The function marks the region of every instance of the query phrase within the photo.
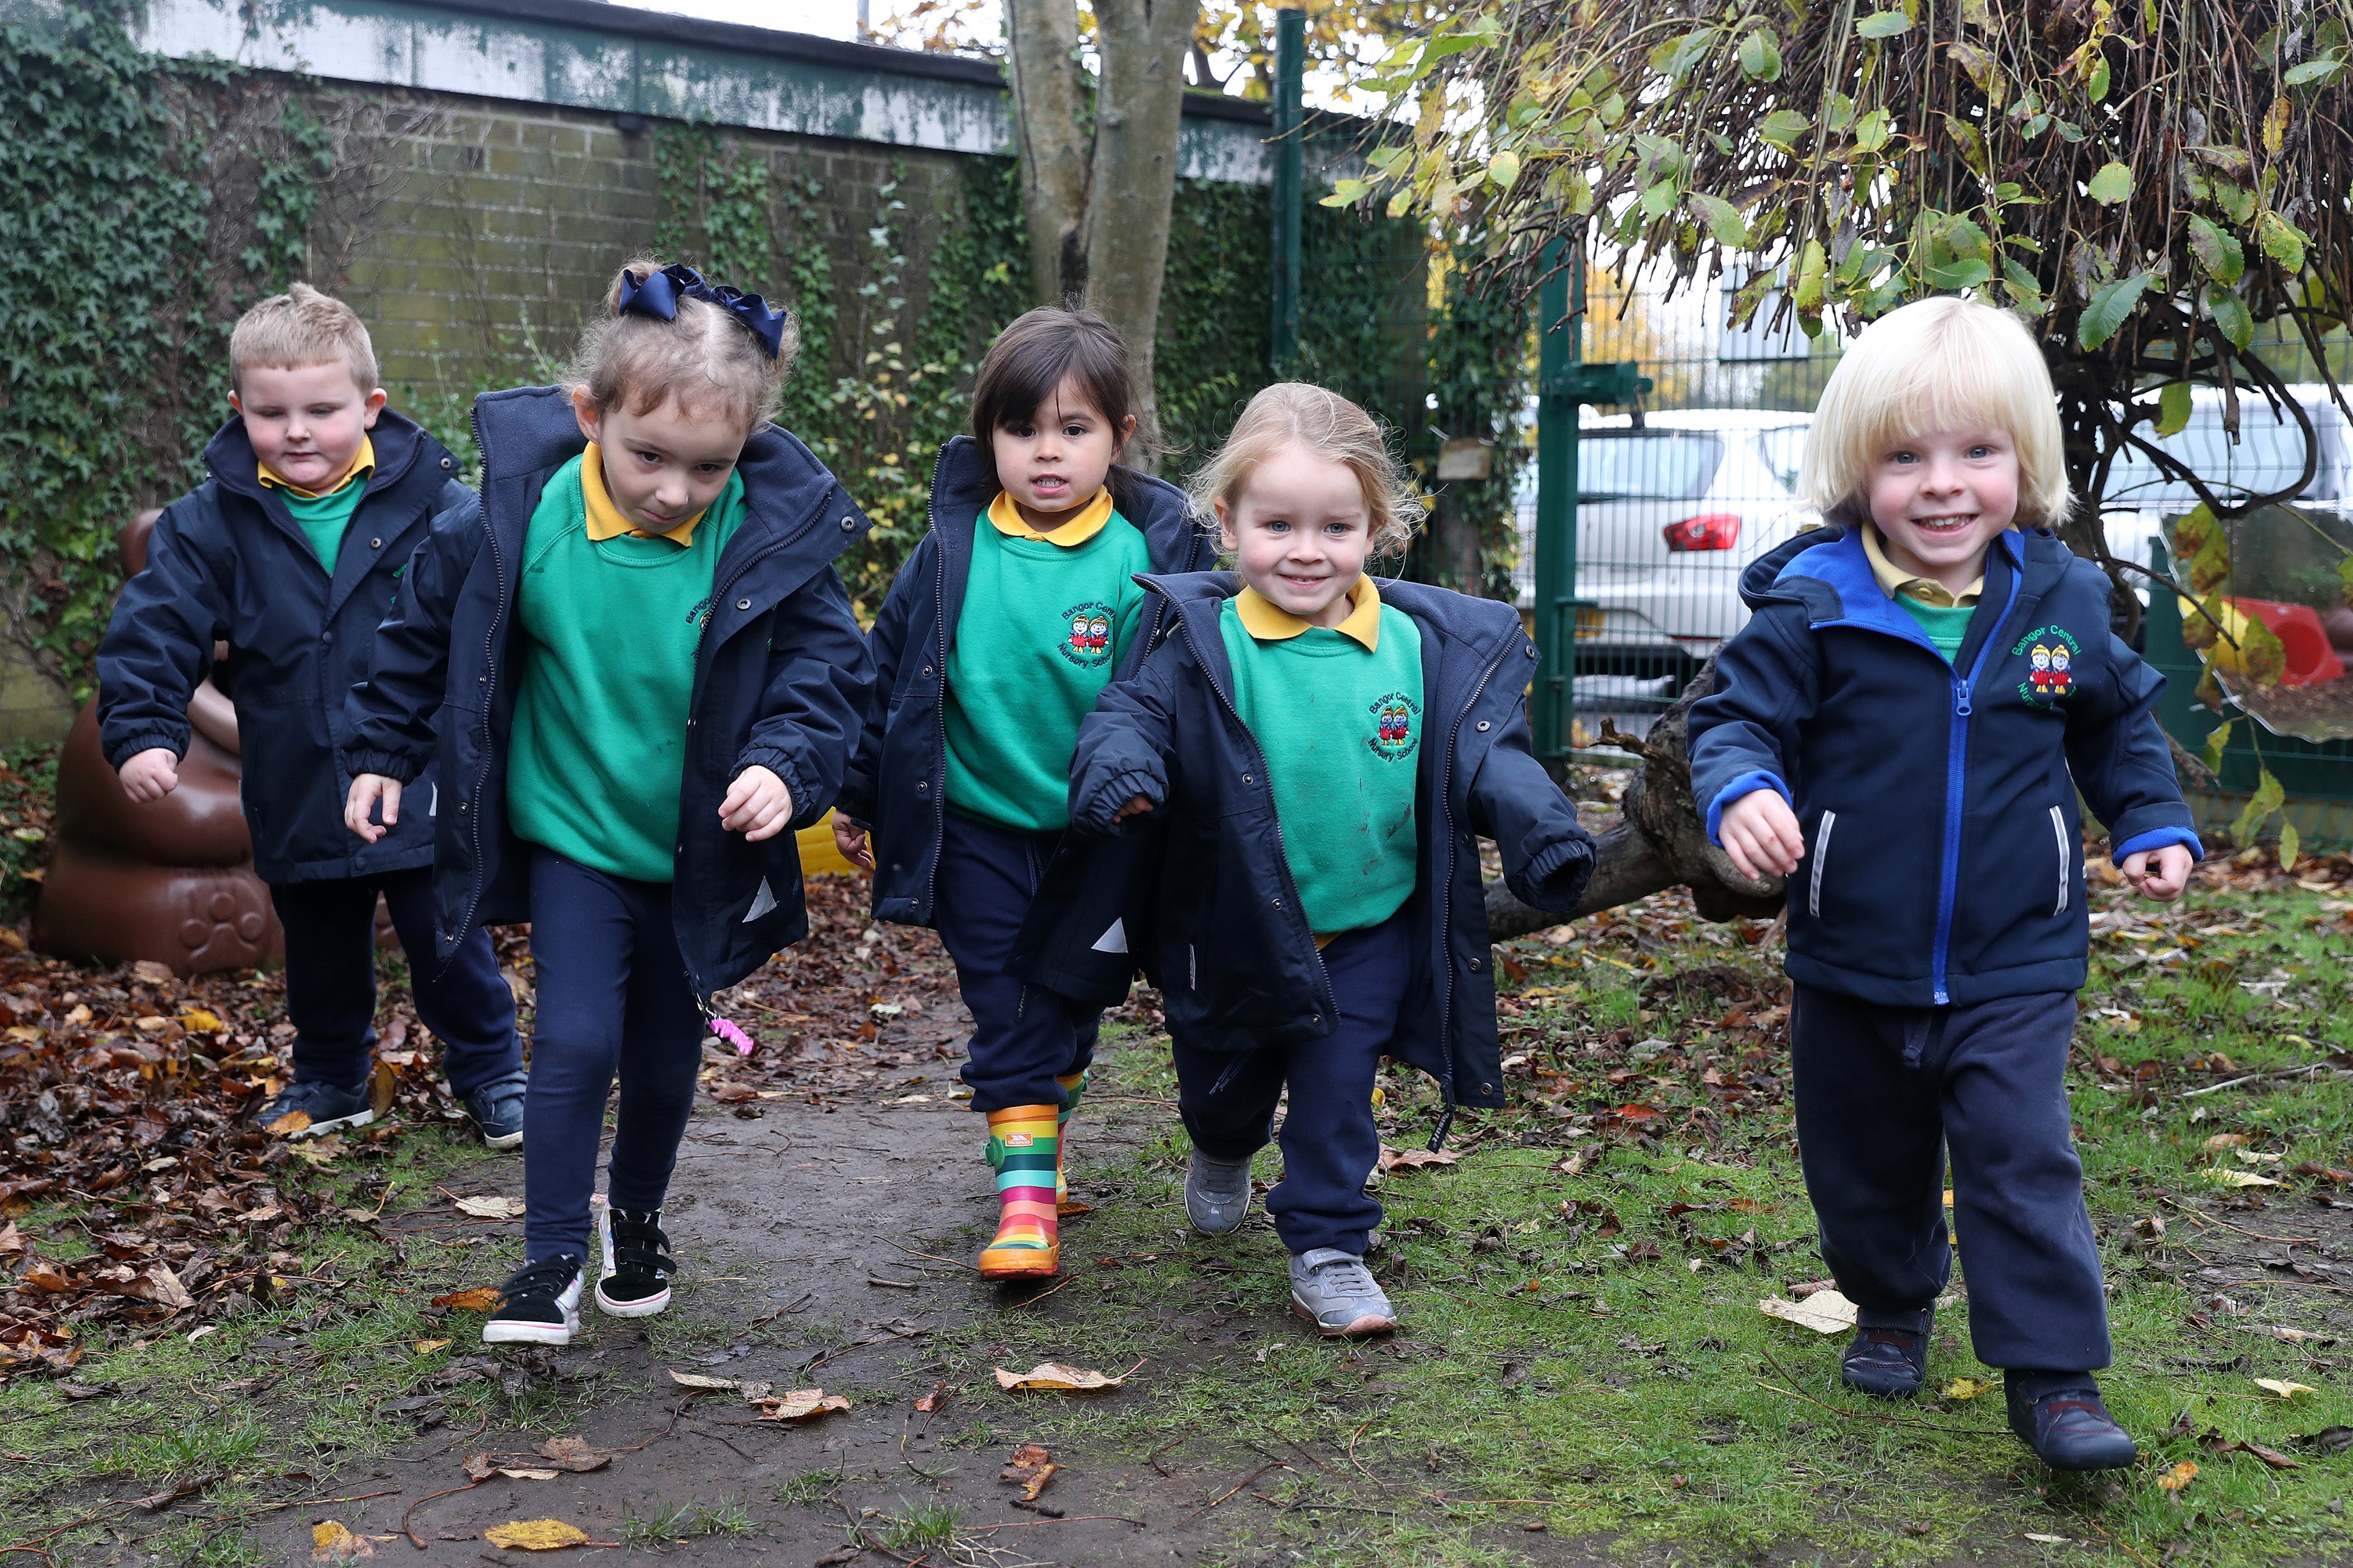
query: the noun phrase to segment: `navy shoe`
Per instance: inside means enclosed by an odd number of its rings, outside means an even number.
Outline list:
[[[309,1119],[305,1125],[287,1131],[282,1136],[296,1139],[312,1137],[344,1128],[364,1126],[375,1120],[370,1100],[371,1079],[364,1077],[356,1085],[348,1088],[316,1080],[294,1082],[252,1116],[253,1124],[267,1131],[290,1113],[302,1111]]]
[[[486,1146],[492,1150],[506,1150],[522,1142],[523,1109],[527,1073],[519,1070],[480,1087],[464,1098],[465,1108],[481,1133]]]
[[[1861,1328],[1844,1354],[1841,1365],[1841,1382],[1849,1388],[1880,1398],[1911,1397],[1924,1387],[1929,1335],[1894,1328]]]
[[[2139,1454],[2136,1444],[2105,1410],[2096,1387],[2088,1375],[2046,1393],[2037,1386],[2042,1380],[2010,1375],[2004,1380],[2010,1427],[2049,1466],[2058,1470],[2086,1471],[2121,1468],[2133,1465]]]

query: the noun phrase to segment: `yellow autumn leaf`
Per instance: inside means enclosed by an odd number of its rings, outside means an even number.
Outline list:
[[[1048,1363],[1040,1363],[1026,1373],[1013,1373],[1000,1367],[992,1369],[1002,1390],[1019,1390],[1090,1391],[1119,1386],[1124,1380],[1124,1376],[1109,1376],[1099,1372]]]
[[[415,1353],[421,1355],[429,1354],[445,1348],[452,1342],[448,1338],[441,1339],[420,1339],[412,1342],[412,1348]]]
[[[273,1136],[290,1137],[308,1131],[311,1124],[311,1119],[308,1112],[297,1110],[289,1111],[271,1121],[265,1130]]]
[[[2204,1173],[2209,1179],[2220,1184],[2233,1187],[2276,1186],[2282,1184],[2274,1179],[2254,1174],[2249,1172],[2211,1167]]]
[[[1991,1381],[1968,1378],[1956,1378],[1949,1381],[1942,1391],[1942,1397],[1948,1400],[1962,1401],[1975,1398],[1995,1386]]]
[[[2291,1399],[2300,1394],[2311,1394],[2316,1391],[2312,1387],[2297,1383],[2268,1378],[2258,1378],[2253,1380],[2258,1386],[2284,1399]]]
[[[2162,1489],[2178,1493],[2188,1486],[2199,1473],[2199,1466],[2193,1461],[2184,1460],[2176,1464],[2163,1476],[2158,1479],[2158,1484]]]
[[[764,1421],[799,1421],[822,1414],[851,1408],[851,1402],[844,1396],[827,1394],[821,1388],[791,1391],[762,1400],[762,1413],[756,1419]]]
[[[2218,1133],[2204,1141],[2201,1147],[2210,1151],[2219,1151],[2228,1148],[2243,1146],[2250,1142],[2248,1135],[2242,1133]]]
[[[514,1521],[485,1531],[483,1539],[499,1548],[532,1551],[550,1551],[586,1543],[592,1538],[576,1527],[554,1518],[528,1521]]]
[[[497,1288],[477,1287],[433,1298],[432,1304],[446,1309],[486,1312],[495,1310],[503,1295]]]
[[[216,1032],[224,1027],[221,1019],[208,1009],[192,1008],[181,1015],[179,1020],[184,1029],[191,1033]]]
[[[326,1521],[314,1526],[312,1531],[314,1546],[311,1560],[321,1563],[345,1563],[375,1555],[374,1544],[365,1537],[355,1535],[339,1521]]]

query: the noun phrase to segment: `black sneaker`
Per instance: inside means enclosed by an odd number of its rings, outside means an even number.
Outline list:
[[[282,1134],[290,1138],[315,1137],[332,1131],[366,1125],[375,1120],[370,1099],[371,1079],[364,1077],[355,1086],[347,1088],[315,1080],[298,1080],[253,1114],[253,1124],[266,1131],[290,1112],[301,1111],[310,1118],[307,1125]]]
[[[480,1087],[464,1098],[464,1106],[482,1135],[486,1146],[492,1150],[505,1150],[520,1143],[523,1136],[523,1109],[527,1073],[517,1071]]]
[[[604,1259],[596,1295],[596,1304],[605,1314],[624,1318],[649,1317],[663,1311],[671,1300],[670,1280],[678,1266],[668,1252],[670,1242],[659,1224],[660,1210],[632,1214],[600,1203],[597,1207],[597,1229]]]
[[[1841,1381],[1845,1386],[1873,1396],[1884,1398],[1908,1397],[1919,1394],[1925,1383],[1928,1334],[1891,1328],[1861,1329],[1841,1360]]]
[[[2049,1387],[2053,1374],[2021,1374],[2013,1371],[2005,1376],[2007,1412],[2011,1430],[2050,1467],[2059,1470],[2084,1471],[2122,1468],[2132,1465],[2139,1456],[2136,1443],[2105,1411],[2094,1382],[2086,1374],[2071,1374],[2060,1387]]]
[[[482,1328],[484,1343],[528,1343],[567,1346],[581,1326],[579,1306],[584,1282],[584,1259],[575,1254],[562,1254],[526,1265],[511,1277],[501,1289],[501,1300]]]

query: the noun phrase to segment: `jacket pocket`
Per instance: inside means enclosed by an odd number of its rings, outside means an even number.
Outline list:
[[[2063,808],[2055,805],[2048,809],[2058,852],[2058,875],[2055,903],[2052,911],[2054,917],[2065,915],[2069,908],[2073,873],[2074,847],[2071,842]]]
[[[1836,821],[1836,813],[1825,809],[1819,819],[1808,881],[1808,913],[1813,918],[1820,918],[1828,855]]]

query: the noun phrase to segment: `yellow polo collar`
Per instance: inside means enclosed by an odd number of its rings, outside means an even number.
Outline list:
[[[1237,613],[1245,629],[1259,641],[1287,640],[1313,628],[1314,624],[1285,611],[1246,584],[1236,597]],[[1335,630],[1359,643],[1369,653],[1378,649],[1380,600],[1373,578],[1362,574],[1347,592],[1353,609]]]
[[[1876,524],[1862,529],[1863,547],[1877,584],[1891,599],[1901,595],[1934,607],[1954,607],[1974,605],[1982,595],[1985,581],[1982,574],[1957,595],[1933,579],[1908,575],[1886,558]]]
[[[593,542],[622,536],[666,539],[682,547],[691,547],[692,531],[707,513],[707,508],[693,514],[665,533],[644,529],[630,521],[611,499],[606,483],[599,444],[591,442],[583,456],[580,474],[586,515],[586,534]]]
[[[266,465],[258,464],[259,482],[264,486],[280,489],[291,497],[306,500],[321,499],[336,493],[356,479],[360,479],[372,473],[376,464],[371,437],[364,436],[362,443],[349,466],[333,482],[322,489],[311,489],[294,484],[272,473]]]
[[[1074,548],[1092,539],[1106,526],[1114,510],[1109,489],[1103,489],[1070,521],[1050,532],[1041,531],[1026,521],[1010,494],[1002,490],[987,510],[988,521],[1002,533],[1012,538],[1048,542],[1060,547]]]

